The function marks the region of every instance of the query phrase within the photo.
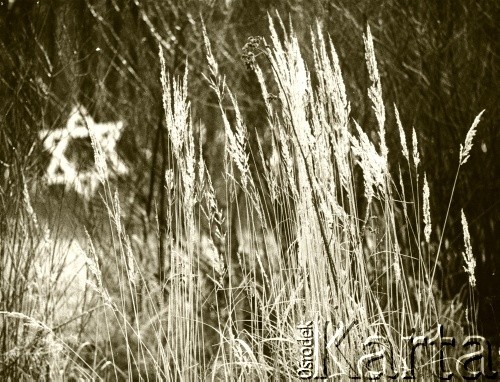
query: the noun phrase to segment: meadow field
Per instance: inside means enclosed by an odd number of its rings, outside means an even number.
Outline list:
[[[0,3],[0,381],[173,381],[406,380],[494,380],[500,378],[499,197],[500,193],[498,109],[498,5],[496,1],[325,1],[95,0],[53,1],[12,0]]]

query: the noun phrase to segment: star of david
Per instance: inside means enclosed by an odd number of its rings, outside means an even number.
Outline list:
[[[120,159],[116,151],[116,144],[121,135],[124,123],[120,122],[96,123],[84,107],[78,106],[73,108],[65,128],[53,130],[44,130],[40,132],[40,136],[43,141],[44,148],[51,152],[51,159],[47,171],[46,177],[49,184],[61,184],[67,187],[73,187],[76,192],[87,199],[94,195],[99,183],[99,178],[94,165],[90,170],[78,171],[74,164],[67,158],[66,152],[71,141],[77,139],[90,139],[89,131],[92,131],[100,145],[106,158],[115,172],[119,174],[124,174],[128,172],[128,169]]]

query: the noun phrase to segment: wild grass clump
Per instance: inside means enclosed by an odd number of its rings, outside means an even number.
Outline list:
[[[311,31],[312,63],[305,63],[294,29],[287,30],[279,19],[269,18],[269,38],[254,37],[245,44],[243,58],[260,86],[267,123],[265,138],[254,133],[213,54],[209,35],[202,27],[208,67],[204,78],[216,97],[224,133],[223,169],[224,189],[216,188],[205,162],[204,151],[196,134],[189,100],[188,69],[182,78],[172,77],[167,71],[161,47],[160,57],[166,137],[162,144],[168,158],[162,171],[166,182],[150,234],[157,240],[156,259],[138,257],[132,239],[122,221],[122,201],[110,182],[106,160],[97,140],[91,135],[102,192],[109,219],[110,233],[104,273],[102,251],[87,234],[88,283],[99,301],[86,337],[97,349],[87,357],[78,356],[90,376],[121,380],[286,380],[296,375],[299,356],[296,326],[307,321],[331,322],[338,327],[351,327],[349,335],[339,348],[344,357],[329,357],[328,370],[339,375],[369,373],[357,367],[365,338],[380,337],[393,349],[392,367],[407,368],[405,337],[415,333],[428,333],[445,320],[460,329],[465,299],[445,302],[435,285],[436,270],[443,265],[439,256],[443,234],[434,232],[431,207],[432,190],[421,165],[416,133],[413,129],[411,149],[407,144],[406,132],[397,109],[386,110],[372,35],[368,27],[364,39],[366,62],[371,85],[367,90],[377,126],[362,126],[353,119],[338,55],[331,40],[325,37],[319,25]],[[399,130],[401,152],[406,161],[400,163],[399,176],[390,173],[389,152],[386,135]],[[464,214],[465,268],[474,289],[474,259]],[[461,148],[458,169],[467,162],[479,115]],[[27,312],[23,303],[4,309],[5,318],[39,323],[15,312]],[[51,327],[41,323],[36,328],[42,333],[51,332]],[[396,126],[389,126],[387,114],[395,114]],[[401,166],[410,177],[403,180]],[[426,375],[423,366],[415,373]],[[253,150],[250,139],[257,139]]]
[[[163,100],[172,166],[166,170],[166,231],[157,235],[163,248],[158,257],[159,290],[142,289],[142,300],[149,309],[139,305],[137,274],[130,278],[130,265],[136,262],[119,223],[117,198],[106,192],[107,205],[116,231],[121,264],[128,264],[122,272],[120,304],[109,304],[125,338],[128,368],[142,368],[169,380],[216,379],[277,379],[296,374],[297,355],[296,326],[309,320],[330,321],[343,325],[354,324],[340,364],[327,365],[342,373],[349,373],[363,351],[358,345],[371,336],[383,337],[394,350],[393,365],[406,366],[404,336],[413,331],[426,333],[444,320],[460,321],[462,317],[442,300],[433,282],[439,254],[433,245],[430,199],[432,194],[420,163],[416,133],[412,133],[412,157],[406,142],[406,134],[398,113],[394,108],[409,179],[395,178],[389,172],[386,138],[387,122],[372,36],[369,27],[364,38],[369,76],[372,84],[368,90],[377,123],[376,128],[360,125],[350,117],[350,107],[341,73],[339,59],[331,41],[324,38],[319,27],[311,34],[314,59],[311,70],[302,58],[299,43],[293,31],[280,26],[285,38],[280,38],[270,18],[270,44],[263,38],[251,38],[244,48],[244,60],[260,84],[267,117],[268,142],[258,142],[258,153],[250,149],[248,126],[235,97],[218,66],[205,30],[204,40],[208,64],[207,82],[218,100],[225,137],[224,166],[222,170],[226,180],[224,195],[217,195],[205,165],[202,147],[196,149],[188,96],[188,72],[180,79],[171,78],[166,71],[161,48]],[[464,165],[472,142],[469,138],[462,151],[459,165]],[[473,258],[467,243],[466,255],[467,271],[471,274]],[[404,195],[405,182],[410,182],[411,195]],[[378,133],[374,142],[367,133],[374,129]],[[145,310],[155,314],[144,323]],[[228,204],[223,211],[217,203],[222,199]],[[143,279],[142,288],[151,282]]]
[[[87,372],[72,360],[78,359],[77,347],[82,343],[83,312],[87,311],[87,301],[84,290],[79,296],[74,294],[74,285],[78,283],[78,276],[69,260],[70,243],[65,240],[59,240],[58,232],[52,232],[44,221],[39,218],[32,205],[29,189],[35,192],[26,178],[21,177],[22,181],[17,184],[10,185],[13,196],[8,204],[2,203],[2,214],[0,218],[0,288],[1,292],[0,307],[0,376],[2,380],[10,381],[27,380],[56,380],[73,375],[88,376]]]

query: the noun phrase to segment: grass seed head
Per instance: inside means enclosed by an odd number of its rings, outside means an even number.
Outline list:
[[[474,120],[472,125],[468,132],[463,146],[461,144],[460,147],[460,165],[462,165],[466,163],[469,157],[473,144],[473,139],[476,133],[477,127],[480,121],[481,117],[484,112],[484,110],[478,114]]]
[[[463,209],[461,212],[461,219],[464,237],[465,250],[462,254],[464,258],[466,265],[464,268],[467,273],[468,273],[469,277],[469,282],[472,287],[476,286],[475,270],[476,262],[472,252],[472,248],[470,240],[470,235],[467,221]]]

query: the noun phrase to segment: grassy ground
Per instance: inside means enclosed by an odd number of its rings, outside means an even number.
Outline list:
[[[250,119],[214,55],[210,35],[200,23],[200,47],[204,51],[203,81],[221,121],[215,132],[210,121],[197,120],[192,114],[189,63],[181,76],[170,73],[164,44],[159,44],[160,73],[157,80],[162,90],[153,96],[162,101],[162,121],[157,130],[156,149],[136,152],[145,161],[151,161],[162,178],[156,196],[144,201],[139,195],[153,189],[144,168],[135,168],[135,178],[118,174],[104,142],[86,122],[89,154],[73,161],[90,161],[93,166],[79,166],[96,180],[97,194],[85,200],[72,185],[52,185],[44,172],[34,173],[20,160],[7,170],[24,175],[2,188],[1,254],[0,375],[6,380],[288,380],[297,378],[303,355],[299,325],[312,321],[321,327],[330,321],[325,335],[338,341],[315,353],[313,370],[337,380],[374,377],[374,372],[410,374],[408,342],[421,335],[432,342],[439,324],[461,345],[449,350],[443,366],[439,366],[439,347],[427,346],[417,352],[414,374],[424,380],[433,380],[432,372],[441,367],[463,376],[466,350],[462,344],[467,335],[478,335],[474,239],[470,238],[468,218],[454,198],[458,176],[468,166],[483,113],[480,109],[467,125],[452,166],[456,169],[454,185],[448,199],[436,201],[421,158],[422,148],[414,128],[405,125],[396,105],[386,106],[372,35],[368,26],[363,36],[365,63],[368,72],[367,101],[373,115],[366,122],[354,118],[336,49],[319,24],[314,26],[309,42],[300,42],[292,27],[285,27],[280,18],[269,17],[269,33],[249,39],[242,50],[242,59],[253,77],[262,105],[258,131]],[[461,251],[449,251],[446,229],[450,211],[461,211]],[[461,290],[451,293],[443,288],[450,255],[466,282]],[[448,207],[444,220],[437,222],[430,206],[438,202]],[[117,153],[125,152],[135,131],[126,127]],[[493,364],[482,367],[485,375],[498,365],[498,348],[493,347]],[[218,153],[206,145],[207,134],[220,143]],[[304,44],[312,53],[310,62],[303,59]],[[46,149],[39,157],[43,169],[49,154]],[[481,343],[485,360],[488,354],[486,343]],[[398,141],[397,151],[387,143]],[[362,357],[371,353],[379,355],[370,359]],[[345,338],[335,337],[344,328]],[[324,355],[326,371],[320,366]],[[477,370],[479,362],[470,363]]]

